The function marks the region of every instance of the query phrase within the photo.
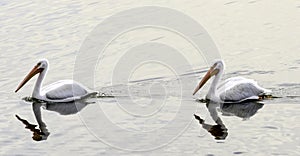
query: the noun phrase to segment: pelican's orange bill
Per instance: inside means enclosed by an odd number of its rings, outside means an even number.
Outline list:
[[[19,85],[15,91],[16,92],[24,86],[33,76],[41,72],[42,72],[43,69],[39,69],[38,66],[34,66],[34,67],[27,75]]]
[[[209,69],[206,74],[202,79],[199,84],[195,89],[193,93],[194,96],[198,91],[198,90],[202,88],[205,83],[214,75],[218,74],[219,70],[220,69],[214,69],[214,67],[215,65]]]
[[[194,96],[198,91],[200,89],[201,89],[204,84],[208,81],[211,76],[211,74],[210,74],[212,70],[212,68],[209,70],[208,70],[206,74],[202,79],[198,85],[195,89],[193,93]]]

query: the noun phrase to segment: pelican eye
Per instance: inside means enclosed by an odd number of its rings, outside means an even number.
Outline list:
[[[37,66],[40,66],[41,65],[40,61],[38,64],[37,62]]]

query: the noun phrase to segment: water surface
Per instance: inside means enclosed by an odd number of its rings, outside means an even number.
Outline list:
[[[300,88],[299,76],[300,58],[300,50],[299,39],[300,35],[299,2],[295,1],[287,3],[268,0],[237,2],[239,1],[207,2],[182,1],[162,2],[119,1],[115,2],[81,1],[50,1],[41,3],[33,1],[20,2],[2,0],[0,12],[0,56],[1,89],[0,97],[1,101],[0,110],[0,155],[59,155],[63,154],[90,155],[144,155],[148,154],[175,155],[189,154],[198,155],[299,155],[300,127],[298,120],[300,108],[299,104]],[[48,84],[61,79],[72,79],[75,59],[78,51],[85,38],[103,19],[120,11],[144,5],[155,5],[168,7],[179,10],[198,21],[209,33],[215,41],[226,64],[226,73],[224,77],[241,76],[257,80],[261,86],[273,90],[275,96],[282,97],[270,100],[266,100],[257,105],[249,104],[249,108],[237,108],[233,106],[216,106],[217,115],[222,120],[222,124],[214,120],[206,104],[198,102],[191,94],[198,80],[202,77],[208,66],[202,59],[195,57],[191,64],[197,70],[187,70],[180,74],[182,82],[187,82],[181,96],[175,91],[180,87],[177,79],[158,65],[144,66],[142,70],[137,70],[128,84],[122,84],[111,87],[108,76],[113,68],[109,61],[119,59],[122,48],[147,41],[153,41],[172,44],[178,46],[184,53],[193,52],[192,47],[184,42],[177,36],[168,32],[152,29],[136,30],[122,36],[111,44],[110,51],[96,71],[95,90],[121,97],[121,99],[111,98],[90,99],[96,104],[83,104],[79,113],[70,105],[54,105],[50,106],[35,104],[21,99],[31,95],[35,79],[33,79],[16,94],[14,91],[20,81],[40,58],[47,58],[50,63],[50,68],[44,83]],[[121,150],[116,146],[111,146],[103,142],[93,135],[85,125],[92,124],[97,124],[93,113],[101,108],[112,122],[126,130],[139,131],[149,131],[161,128],[169,124],[176,116],[181,105],[185,105],[184,110],[188,115],[183,116],[176,125],[187,126],[181,134],[175,140],[160,148],[146,152],[136,152]],[[35,110],[40,110],[40,116],[49,135],[45,134],[41,141],[32,140],[33,133],[21,122],[17,119],[16,115],[34,125],[38,125],[39,121]],[[194,114],[204,119],[206,124],[210,125],[227,133],[225,140],[217,139],[194,118]],[[140,135],[126,140],[117,140],[124,145],[128,144],[135,148],[144,148],[148,140],[139,141]],[[130,106],[132,100],[139,104],[130,108],[134,114],[127,114],[117,105],[117,99]],[[117,139],[123,131],[107,131],[102,134],[115,134],[115,138],[103,135],[103,140]],[[255,111],[251,114],[238,114],[233,110],[246,111],[247,109]],[[207,91],[208,83],[198,96],[202,99]],[[82,123],[82,115],[91,119],[86,123]],[[99,125],[94,128],[101,131],[105,126]],[[128,97],[127,88],[130,88],[132,97]],[[165,89],[172,91],[165,98]],[[153,107],[146,105],[149,101],[153,102]],[[149,118],[156,109],[158,113]],[[166,99],[166,105],[159,105]],[[155,141],[149,137],[149,142]],[[177,130],[175,125],[173,131]]]

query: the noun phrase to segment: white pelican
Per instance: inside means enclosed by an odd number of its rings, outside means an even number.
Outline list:
[[[222,76],[224,69],[224,62],[221,60],[217,60],[213,65],[208,71],[194,91],[193,95],[195,95],[200,88],[213,76],[215,76],[210,87],[207,96],[206,94],[206,99],[216,102],[221,102],[238,103],[247,100],[257,100],[264,96],[265,95],[271,93],[271,91],[258,86],[257,82],[251,79],[247,79],[242,77],[234,77],[227,79],[222,83],[219,86],[218,84]]]
[[[32,97],[36,99],[45,101],[50,102],[69,102],[81,99],[92,96],[93,95],[95,95],[99,92],[93,91],[91,91],[79,83],[72,80],[62,80],[58,81],[46,86],[41,90],[42,84],[42,82],[46,75],[48,68],[48,60],[44,59],[38,62],[33,68],[19,85],[15,91],[16,92],[26,84],[26,82],[30,80],[34,75],[39,74],[32,95]]]

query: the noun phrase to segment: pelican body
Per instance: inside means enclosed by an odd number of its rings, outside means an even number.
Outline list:
[[[258,100],[263,96],[271,93],[271,91],[267,89],[260,87],[255,80],[239,77],[233,77],[225,80],[223,83],[219,84],[220,79],[221,80],[224,69],[224,62],[221,60],[217,60],[211,67],[201,81],[194,91],[193,95],[195,95],[203,86],[210,78],[214,76],[214,78],[212,82],[207,95],[206,94],[206,99],[216,102],[220,102],[237,103],[242,102],[246,100]]]
[[[37,63],[24,79],[19,85],[17,89],[14,91],[16,92],[24,86],[34,75],[39,74],[33,90],[32,97],[36,99],[41,100],[48,102],[71,102],[76,100],[83,99],[92,95],[96,95],[98,93],[95,91],[90,91],[90,90],[79,83],[72,80],[61,80],[48,85],[42,88],[42,83],[46,75],[49,66],[47,61],[48,60],[44,59]]]

